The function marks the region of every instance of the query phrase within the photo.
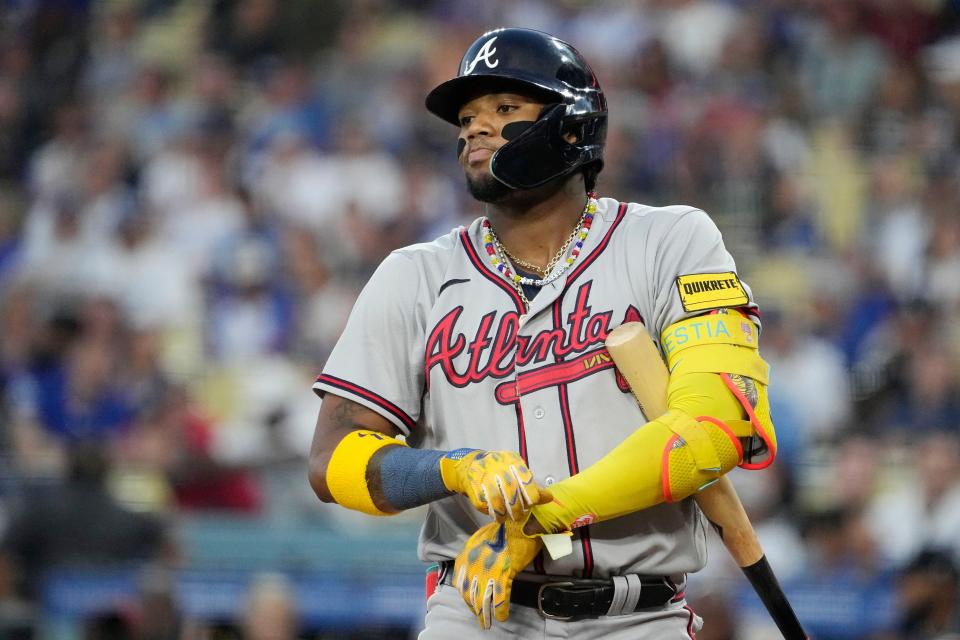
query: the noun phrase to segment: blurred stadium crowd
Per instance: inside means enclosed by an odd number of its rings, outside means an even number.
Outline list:
[[[390,249],[434,237],[481,214],[462,186],[453,131],[421,106],[428,90],[453,73],[464,47],[483,31],[502,24],[540,28],[574,43],[592,63],[609,98],[612,117],[600,194],[649,204],[690,203],[712,214],[761,306],[782,461],[764,474],[733,474],[788,594],[815,638],[946,638],[960,635],[960,17],[957,0],[666,0],[593,2],[530,0],[6,0],[0,23],[0,620],[32,620],[16,634],[43,619],[43,572],[60,564],[146,560],[168,567],[188,564],[174,524],[186,514],[235,513],[264,523],[317,522],[344,531],[397,524],[361,521],[319,504],[307,487],[304,463],[318,404],[309,389],[365,280]],[[266,579],[252,585],[278,602],[215,630],[146,599],[137,616],[103,615],[84,622],[85,638],[297,637],[297,617],[283,583]],[[735,569],[716,548],[707,569],[692,580],[691,602],[708,620],[700,639],[775,637]]]

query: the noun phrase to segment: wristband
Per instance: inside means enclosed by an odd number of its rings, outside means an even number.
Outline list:
[[[327,468],[326,479],[331,494],[337,503],[348,508],[372,515],[392,515],[376,507],[370,492],[367,479],[367,468],[371,459],[380,449],[390,446],[407,447],[405,443],[380,432],[369,430],[356,430],[345,436],[336,447]]]

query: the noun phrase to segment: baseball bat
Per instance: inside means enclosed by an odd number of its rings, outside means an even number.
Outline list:
[[[731,556],[746,576],[786,640],[808,640],[807,636],[768,563],[756,533],[730,480],[724,476],[694,497],[698,506],[717,531]],[[669,373],[657,349],[642,323],[629,321],[612,330],[606,340],[606,346],[616,366],[627,381],[645,416],[650,418],[662,415],[667,411],[667,392]]]

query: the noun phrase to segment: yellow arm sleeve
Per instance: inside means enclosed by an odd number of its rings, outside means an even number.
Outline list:
[[[703,355],[699,348],[684,348],[684,358],[693,366],[676,366],[668,387],[668,412],[638,429],[600,460],[578,474],[550,487],[554,502],[535,507],[532,514],[549,533],[569,530],[573,527],[614,518],[664,502],[681,500],[703,489],[742,462],[743,452],[740,440],[755,433],[751,410],[731,387],[730,375],[711,370],[723,371],[723,359],[718,362],[715,357],[733,354],[738,376],[742,370],[765,371],[765,365],[755,350],[719,341],[711,341],[702,346],[713,353]],[[767,428],[772,435],[772,424]]]
[[[693,418],[710,411],[731,421],[749,425],[743,420],[741,406],[717,374],[695,373],[682,375],[670,382],[670,411],[638,429],[603,458],[578,474],[551,486],[553,502],[535,507],[532,514],[549,533],[568,530],[572,527],[614,518],[658,504],[666,500],[673,501],[684,498],[707,486],[739,463],[742,453],[738,438],[721,420],[706,424]]]

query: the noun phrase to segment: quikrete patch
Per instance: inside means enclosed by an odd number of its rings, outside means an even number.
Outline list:
[[[721,307],[729,307],[747,304],[749,299],[735,272],[715,273],[685,275],[677,277],[677,285],[683,308],[687,311],[696,311]]]

